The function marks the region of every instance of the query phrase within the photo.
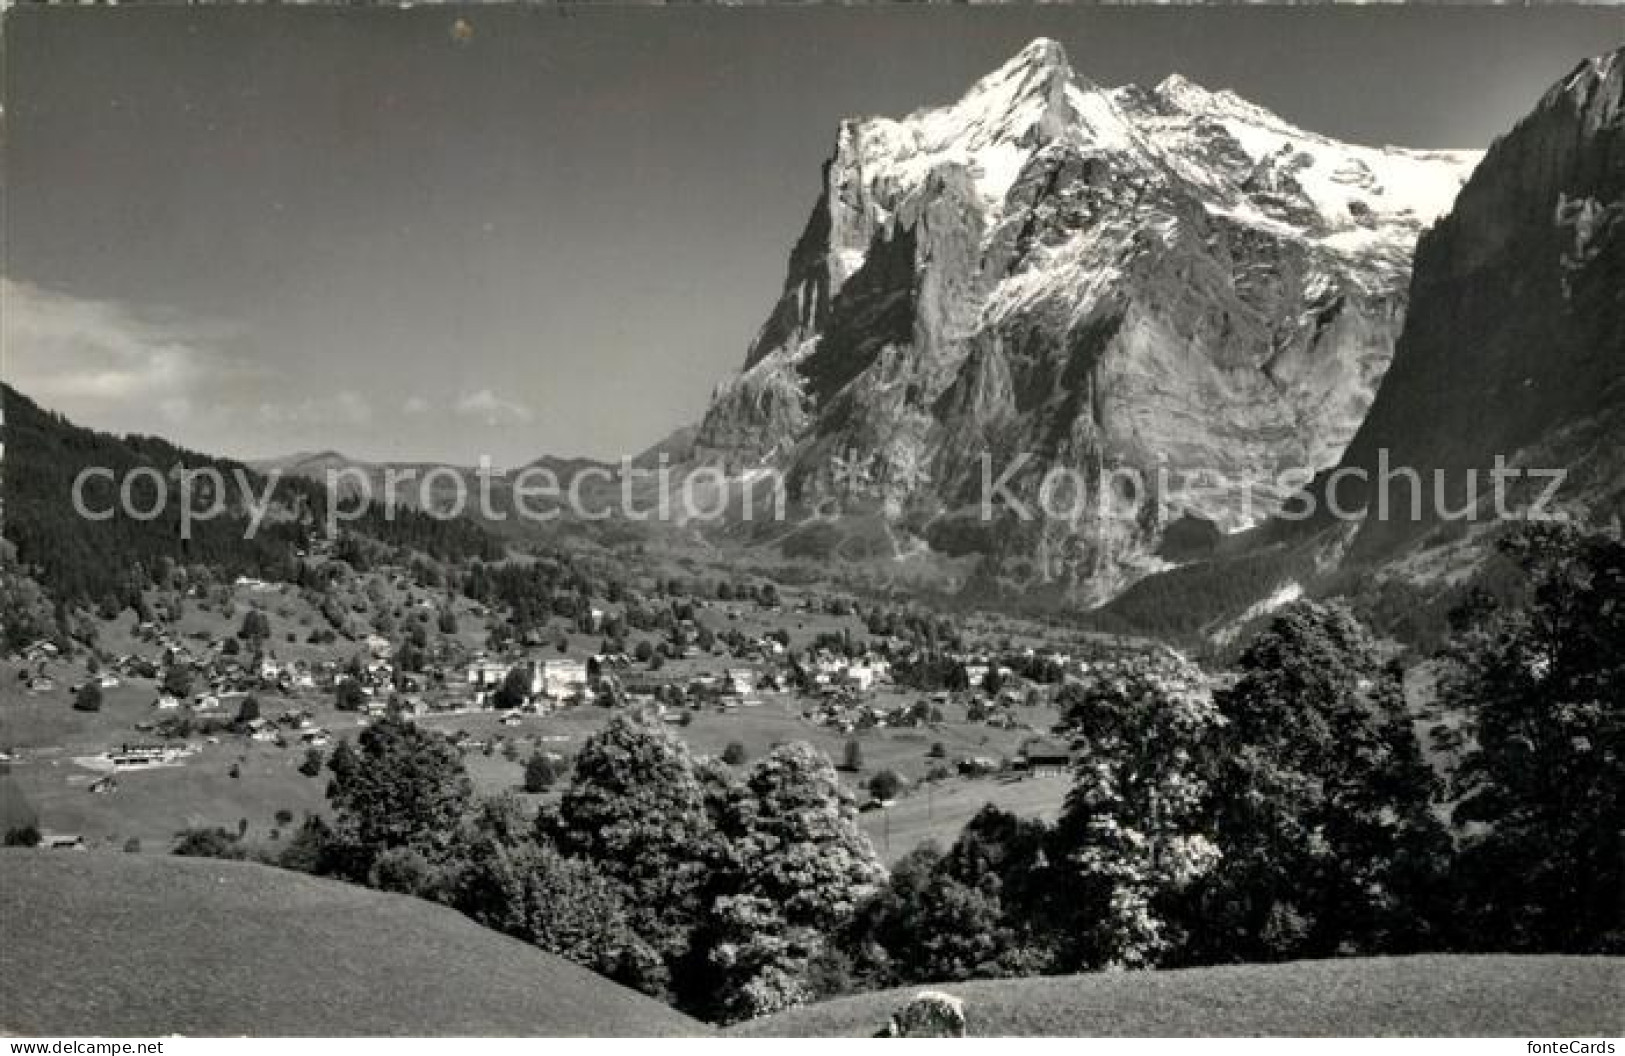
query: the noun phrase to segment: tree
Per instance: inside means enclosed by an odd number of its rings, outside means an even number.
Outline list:
[[[686,746],[668,730],[622,712],[584,742],[575,758],[570,782],[555,811],[539,817],[539,834],[567,856],[583,858],[622,890],[633,927],[669,967],[685,954],[705,908],[705,896],[713,871],[727,854],[707,805],[705,792]]]
[[[252,695],[248,695],[242,700],[235,720],[237,724],[242,725],[258,720],[261,716],[261,711],[259,703],[256,697]]]
[[[790,926],[770,900],[749,895],[728,895],[716,899],[711,912],[711,938],[709,968],[715,982],[707,1014],[718,1022],[731,1023],[755,1018],[807,1003],[815,997],[809,978],[814,957],[822,947],[822,938],[811,928]]]
[[[1175,656],[1120,672],[1095,672],[1089,682],[1069,685],[1061,692],[1062,728],[1072,736],[1078,761],[1056,833],[1057,847],[1066,857],[1069,892],[1062,967],[1066,970],[1155,967],[1177,944],[1169,930],[1168,904],[1217,862],[1218,850],[1202,829],[1205,784],[1199,767],[1222,720],[1198,670]]]
[[[743,890],[773,900],[792,925],[812,927],[827,933],[839,927],[863,898],[872,893],[885,874],[827,757],[804,741],[777,746],[750,770],[744,782],[751,802],[735,845],[735,856],[744,862]]]
[[[58,633],[58,626],[49,596],[33,580],[10,569],[0,569],[0,643],[7,652],[19,650],[37,640],[54,638]]]
[[[551,789],[558,779],[558,771],[555,759],[546,753],[538,751],[532,754],[524,768],[523,782],[525,791],[532,794],[541,794]]]
[[[245,614],[237,636],[240,639],[256,642],[271,638],[271,629],[268,618],[265,613],[257,609],[249,609]]]
[[[1470,715],[1474,747],[1456,773],[1457,821],[1476,825],[1460,857],[1453,886],[1460,892],[1463,935],[1469,946],[1532,951],[1625,953],[1624,864],[1620,820],[1625,814],[1625,547],[1619,540],[1555,524],[1530,525],[1502,542],[1501,551],[1524,574],[1527,599],[1521,607],[1490,607],[1476,620],[1466,619],[1450,650],[1450,674],[1443,682],[1443,700]]]
[[[869,986],[882,987],[927,982],[944,982],[1036,973],[1043,963],[1024,951],[1019,929],[1007,907],[1001,902],[999,882],[972,882],[959,875],[936,844],[927,842],[898,861],[881,896],[864,906],[848,940],[857,953],[859,971]]]
[[[11,847],[37,847],[43,839],[39,829],[32,823],[13,827],[7,830],[4,837],[4,846]]]
[[[352,856],[351,876],[358,879],[367,877],[378,855],[393,848],[411,847],[433,862],[442,858],[471,799],[471,786],[457,749],[443,736],[391,715],[363,729],[354,750],[343,740],[328,762],[333,776],[326,794],[336,813],[336,832]]]
[[[841,768],[845,771],[854,773],[859,772],[863,769],[863,755],[861,743],[855,738],[851,738],[846,742],[843,752],[843,760]]]
[[[284,845],[276,860],[278,867],[316,875],[339,875],[344,864],[343,851],[330,826],[319,815],[307,814],[301,825]]]
[[[165,669],[161,683],[161,689],[165,692],[178,698],[185,699],[191,695],[193,684],[193,673],[189,666],[181,664],[171,664]]]
[[[74,699],[72,707],[76,710],[86,712],[96,712],[100,710],[103,702],[103,695],[99,683],[94,680],[86,682],[79,690]]]
[[[713,772],[710,799],[719,827],[731,837],[725,877],[697,946],[705,951],[704,968],[688,980],[690,1001],[701,1011],[726,1021],[761,1014],[807,1000],[812,993],[809,976],[815,955],[854,918],[859,906],[879,890],[886,874],[841,789],[836,771],[826,757],[805,742],[778,746],[750,769],[742,785],[732,783],[725,773]]]
[[[879,771],[871,776],[867,785],[870,796],[877,801],[888,802],[896,798],[901,788],[901,778],[893,771],[888,769]]]
[[[298,768],[299,772],[305,776],[313,778],[319,775],[324,762],[323,753],[317,748],[311,747],[306,750],[305,755]]]
[[[1191,919],[1193,959],[1265,961],[1346,953],[1410,952],[1431,943],[1429,899],[1449,850],[1446,836],[1430,810],[1436,780],[1424,762],[1405,706],[1402,670],[1384,666],[1374,640],[1344,607],[1303,601],[1281,611],[1249,642],[1239,659],[1236,683],[1215,695],[1225,723],[1210,779],[1223,860],[1205,881]]]
[[[722,761],[732,766],[739,766],[747,761],[747,753],[743,744],[738,741],[731,741],[726,746],[722,754]]]
[[[500,687],[493,695],[493,703],[495,707],[506,710],[517,709],[528,701],[531,683],[529,670],[523,666],[515,666],[507,672]]]
[[[646,990],[654,989],[664,974],[659,957],[635,931],[621,888],[603,875],[588,861],[565,857],[552,848],[511,833],[506,835],[488,830],[477,835],[460,867],[452,903],[478,922],[521,939],[627,985]]]
[[[361,686],[353,677],[343,676],[338,679],[334,687],[335,697],[335,707],[341,711],[358,711],[365,705],[366,695]]]

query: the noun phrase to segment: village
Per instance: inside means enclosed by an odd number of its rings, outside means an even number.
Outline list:
[[[1052,702],[1060,683],[1125,650],[1099,641],[1087,643],[1089,661],[1070,648],[993,638],[929,654],[906,634],[870,635],[855,606],[809,590],[774,592],[769,603],[686,597],[662,633],[627,633],[628,604],[598,603],[520,634],[490,633],[503,619],[486,605],[418,586],[409,569],[382,566],[347,584],[353,595],[372,599],[368,621],[336,635],[315,615],[329,599],[246,576],[154,605],[149,619],[107,621],[96,650],[65,657],[56,642],[37,641],[8,659],[4,693],[27,707],[9,708],[0,739],[16,790],[37,811],[53,839],[151,843],[200,822],[281,834],[275,816],[321,811],[322,764],[333,744],[388,714],[437,728],[458,745],[479,788],[545,797],[526,763],[545,756],[552,774],[567,774],[571,749],[617,711],[632,709],[671,726],[695,753],[741,762],[789,740],[808,740],[829,755],[865,816],[890,810],[907,816],[925,791],[922,834],[952,838],[954,823],[989,801],[1029,807],[1044,815],[1058,809],[1071,748],[1048,735],[1058,717]],[[876,833],[907,851],[891,830],[895,817],[874,818]],[[164,785],[174,785],[173,817],[164,818]],[[133,826],[122,804],[141,800]]]

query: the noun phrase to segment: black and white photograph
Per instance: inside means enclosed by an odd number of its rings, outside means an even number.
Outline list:
[[[1625,1038],[1625,8],[1610,4],[0,3],[0,1041],[11,1054],[182,1056],[292,1038],[312,1052],[506,1051],[519,1039],[668,1038],[691,1051],[735,1038],[1087,1038],[1103,1052],[1246,1053],[1277,1038],[1324,1053],[1353,1038],[1435,1053],[1619,1054]]]

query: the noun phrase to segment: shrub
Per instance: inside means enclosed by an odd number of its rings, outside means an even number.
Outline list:
[[[81,687],[73,702],[73,708],[78,711],[89,712],[98,712],[102,705],[102,692],[98,682],[91,681]]]
[[[867,787],[872,798],[879,801],[889,801],[896,798],[901,788],[901,779],[896,773],[890,770],[882,770],[872,775],[868,782]]]
[[[181,833],[171,853],[180,856],[241,859],[246,855],[236,835],[222,827],[199,827],[185,830]]]
[[[525,764],[524,773],[524,788],[527,793],[538,794],[546,792],[557,782],[559,775],[556,760],[544,753],[536,751]]]
[[[443,885],[442,873],[423,854],[414,848],[403,846],[390,848],[380,853],[374,861],[368,877],[368,885],[381,890],[424,898],[434,898]]]

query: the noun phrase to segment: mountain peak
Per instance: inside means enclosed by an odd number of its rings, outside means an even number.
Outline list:
[[[1617,122],[1625,106],[1625,46],[1583,61],[1565,80],[1555,85],[1542,102],[1540,110],[1558,103],[1574,107],[1588,116],[1587,124],[1594,128]]]
[[[1020,68],[1042,70],[1063,70],[1069,73],[1071,69],[1066,51],[1059,42],[1051,38],[1039,36],[1033,39],[1005,64],[1004,69]]]
[[[1065,108],[1066,88],[1076,82],[1088,87],[1087,82],[1080,82],[1070,65],[1064,48],[1052,38],[1038,37],[1028,44],[996,70],[977,81],[954,109],[988,112],[993,111],[1012,116],[1024,113],[1029,119]]]
[[[1168,75],[1154,87],[1154,94],[1165,98],[1176,99],[1193,93],[1210,94],[1203,88],[1176,71]]]

